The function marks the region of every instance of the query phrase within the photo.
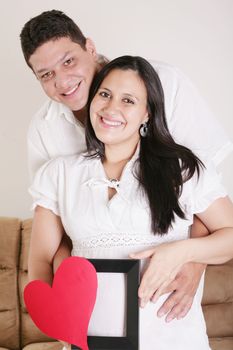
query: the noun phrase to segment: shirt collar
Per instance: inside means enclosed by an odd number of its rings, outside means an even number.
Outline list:
[[[75,117],[73,113],[68,107],[61,103],[51,100],[50,101],[48,105],[45,117],[46,120],[53,120],[57,118],[65,117],[67,121],[68,121],[73,124],[77,124],[78,122]]]

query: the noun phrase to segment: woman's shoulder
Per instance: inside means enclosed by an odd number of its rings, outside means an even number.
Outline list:
[[[48,161],[39,168],[35,176],[32,187],[43,186],[47,188],[51,188],[51,186],[56,186],[59,184],[62,188],[62,184],[69,182],[76,185],[85,177],[89,176],[94,171],[95,173],[95,164],[100,160],[96,159],[92,159],[85,154],[65,156],[60,156],[56,158],[52,159]]]
[[[181,198],[181,202],[189,203],[193,209],[194,213],[202,212],[212,203],[219,198],[225,197],[228,194],[224,186],[223,186],[221,177],[216,168],[213,162],[209,161],[208,162],[204,162],[204,166],[200,168],[199,173],[196,171],[194,175],[188,181],[184,183]]]
[[[87,152],[84,153],[71,155],[63,156],[59,156],[48,161],[44,164],[44,167],[54,168],[61,167],[68,168],[72,168],[77,166],[84,167],[88,167],[92,165],[93,165],[93,163],[97,161],[97,158],[90,158]]]

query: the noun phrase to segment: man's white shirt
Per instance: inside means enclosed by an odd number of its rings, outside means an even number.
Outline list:
[[[212,160],[216,166],[233,150],[233,145],[220,123],[214,117],[203,99],[188,78],[178,69],[166,64],[154,61],[150,61],[159,76],[163,87],[165,99],[165,108],[168,127],[172,136],[176,142],[189,148],[197,155],[203,159],[208,161]],[[64,105],[54,101],[48,100],[33,118],[30,124],[28,132],[28,159],[30,176],[32,180],[36,172],[46,161],[61,156],[72,155],[81,153],[86,150],[84,128],[71,111]]]

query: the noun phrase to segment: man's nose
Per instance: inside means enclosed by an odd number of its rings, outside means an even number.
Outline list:
[[[65,73],[64,72],[60,72],[56,74],[55,81],[55,86],[58,90],[62,90],[70,87],[70,80],[69,76]]]

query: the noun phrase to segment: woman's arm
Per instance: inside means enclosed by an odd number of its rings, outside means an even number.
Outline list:
[[[180,270],[182,265],[189,262],[197,262],[207,264],[218,264],[223,263],[229,260],[233,257],[233,205],[229,198],[225,197],[216,200],[213,204],[209,206],[207,210],[198,216],[207,228],[212,234],[205,237],[195,238],[167,243],[162,244],[142,252],[130,256],[139,259],[150,258],[150,262],[147,269],[144,274],[139,289],[139,296],[142,300],[141,305],[144,306],[152,297],[155,302],[166,287],[175,277]]]
[[[39,206],[37,206],[35,210],[33,221],[31,238],[30,243],[28,263],[28,269],[29,281],[37,279],[42,280],[50,284],[52,283],[53,276],[53,272],[52,265],[54,256],[58,248],[64,234],[64,230],[59,216],[55,215],[52,211]]]
[[[186,259],[189,261],[199,262],[207,264],[220,264],[225,262],[229,260],[233,257],[233,205],[231,201],[228,197],[217,199],[204,213],[196,214],[205,225],[212,234],[202,238],[191,239],[186,241],[187,255]]]
[[[53,260],[53,272],[55,273],[57,269],[64,259],[70,256],[71,254],[72,247],[72,243],[70,239],[67,235],[68,234],[64,233],[62,240],[56,253]]]

